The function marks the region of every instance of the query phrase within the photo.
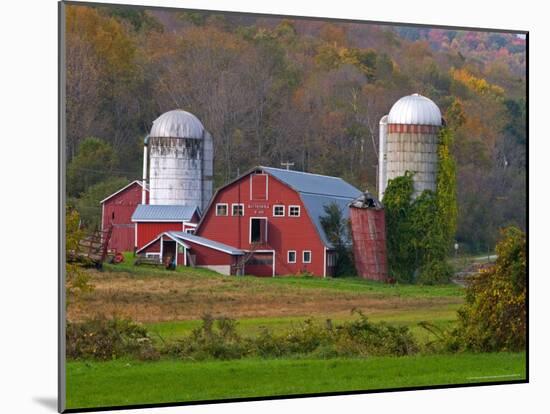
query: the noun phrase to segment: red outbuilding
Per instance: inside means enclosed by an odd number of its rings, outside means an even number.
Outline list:
[[[174,205],[157,205],[141,204],[136,207],[130,220],[136,225],[135,229],[134,242],[137,251],[139,251],[162,233],[170,231],[180,231],[190,233],[194,233],[200,218],[200,213],[197,206]]]
[[[143,187],[142,182],[136,180],[127,185],[104,199],[100,203],[102,207],[102,230],[105,231],[111,226],[113,227],[112,234],[110,239],[108,248],[120,251],[133,251],[135,244],[135,225],[131,219],[135,209],[142,201],[142,195]],[[146,202],[148,202],[149,193],[146,188]]]

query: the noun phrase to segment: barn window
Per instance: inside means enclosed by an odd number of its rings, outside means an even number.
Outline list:
[[[219,203],[217,204],[216,205],[216,216],[227,216],[228,214],[228,204],[226,203]]]
[[[185,233],[190,234],[195,234],[195,229],[187,229],[186,228]]]
[[[303,263],[311,263],[311,251],[305,250],[303,252]]]
[[[232,204],[232,216],[244,216],[244,204]]]
[[[273,216],[277,217],[281,217],[285,216],[285,206],[283,205],[274,205],[273,208]]]
[[[289,216],[294,217],[299,217],[300,215],[300,206],[295,205],[291,205],[290,207],[289,205]]]
[[[294,250],[289,250],[287,253],[287,259],[288,263],[296,263],[296,251]]]

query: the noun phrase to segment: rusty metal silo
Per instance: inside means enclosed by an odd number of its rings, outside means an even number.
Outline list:
[[[376,198],[366,191],[349,205],[355,266],[359,276],[366,279],[381,281],[385,281],[388,279],[385,220],[385,214],[383,206]]]

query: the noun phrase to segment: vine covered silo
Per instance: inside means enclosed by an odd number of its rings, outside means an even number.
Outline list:
[[[413,179],[414,189],[413,197],[415,198],[425,190],[436,191],[436,181],[438,165],[438,133],[442,123],[441,113],[437,105],[430,99],[418,94],[413,94],[399,99],[392,107],[388,115],[381,120],[380,137],[379,172],[380,170],[379,196],[381,200],[389,180],[402,176],[408,171],[414,173]]]
[[[200,210],[204,210],[212,194],[213,158],[213,144],[211,135],[206,130],[198,118],[190,113],[179,109],[166,112],[155,120],[146,142],[145,156],[149,157],[149,174],[150,204],[199,206]]]

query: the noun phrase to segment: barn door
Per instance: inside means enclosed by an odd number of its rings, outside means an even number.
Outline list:
[[[250,177],[251,182],[250,183],[250,193],[251,191],[250,198],[252,200],[268,200],[268,174],[252,174]]]
[[[267,243],[267,218],[251,218],[250,225],[250,243]]]

